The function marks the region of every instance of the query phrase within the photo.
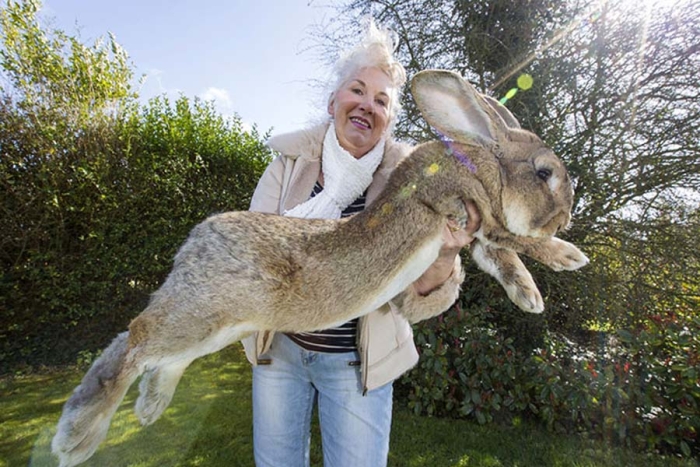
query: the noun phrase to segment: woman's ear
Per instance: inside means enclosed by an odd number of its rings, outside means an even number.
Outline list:
[[[329,96],[328,103],[328,113],[333,119],[335,111],[334,106],[334,94],[332,94]]]

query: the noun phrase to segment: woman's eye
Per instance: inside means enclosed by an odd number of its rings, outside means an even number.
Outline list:
[[[382,106],[383,107],[387,107],[387,103],[386,101],[381,99],[377,99],[376,101],[378,105]]]
[[[352,92],[356,94],[361,95],[363,94],[363,91],[359,88],[354,88],[353,87]]]

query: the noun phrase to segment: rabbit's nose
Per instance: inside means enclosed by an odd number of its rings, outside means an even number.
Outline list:
[[[566,230],[568,228],[570,221],[570,215],[567,213],[562,213],[564,214],[560,216],[559,224],[557,230],[559,232]]]

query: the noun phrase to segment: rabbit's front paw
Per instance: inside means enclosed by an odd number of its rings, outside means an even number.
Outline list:
[[[558,271],[566,270],[571,271],[576,270],[586,265],[590,262],[587,256],[580,250],[572,244],[559,239],[553,238],[559,245],[555,250],[556,254],[554,255],[553,262],[550,266],[553,270]]]
[[[561,271],[565,270],[570,271],[576,270],[588,264],[589,260],[587,256],[573,244],[554,237],[552,237],[527,253],[532,258],[546,265],[555,271]]]
[[[511,301],[524,311],[532,313],[542,313],[544,309],[544,303],[541,295],[531,275],[515,252],[511,250],[497,248],[482,241],[477,241],[472,246],[471,252],[473,258],[480,268],[498,280],[504,288]]]
[[[543,299],[536,285],[531,281],[519,281],[509,284],[503,284],[508,296],[518,307],[524,311],[538,314],[544,312],[544,304]]]

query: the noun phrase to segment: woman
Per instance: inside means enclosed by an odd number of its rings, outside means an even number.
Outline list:
[[[456,299],[463,277],[459,255],[460,249],[471,242],[479,223],[479,214],[474,205],[468,205],[469,222],[465,230],[446,224],[443,246],[435,263],[397,300],[387,303],[373,313],[330,330],[292,335],[260,333],[244,341],[247,355],[253,365],[254,452],[257,467],[309,466],[310,422],[313,407],[317,402],[325,466],[381,466],[387,463],[392,406],[392,381],[417,363],[418,357],[409,323],[401,314],[402,307],[411,307],[412,312],[428,318],[447,310]],[[398,162],[407,155],[409,148],[393,140],[389,134],[400,107],[399,95],[406,78],[404,69],[392,55],[393,45],[388,33],[370,25],[364,40],[340,59],[336,65],[337,80],[328,103],[329,121],[306,130],[272,138],[268,144],[280,154],[265,171],[252,198],[250,210],[307,218],[340,218],[358,212],[375,199]]]

